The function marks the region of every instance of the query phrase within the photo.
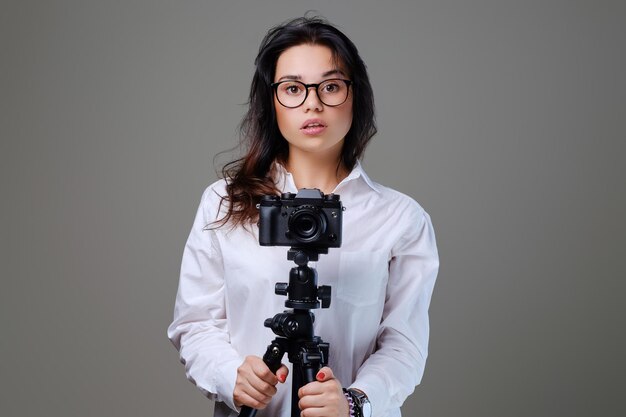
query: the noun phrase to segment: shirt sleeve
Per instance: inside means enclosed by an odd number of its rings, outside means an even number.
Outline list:
[[[168,337],[179,351],[181,361],[185,366],[187,378],[199,388],[210,399],[223,402],[235,411],[233,394],[237,371],[243,360],[231,345],[225,306],[225,293],[223,262],[219,244],[214,230],[206,228],[215,219],[215,215],[211,215],[219,205],[219,199],[210,187],[204,193],[183,253],[178,291],[174,311],[174,319],[168,329]]]
[[[392,256],[389,266],[389,277],[383,314],[377,335],[376,349],[358,370],[356,379],[351,387],[359,389],[366,393],[372,406],[373,416],[385,415],[390,408],[399,408],[420,382],[423,375],[428,351],[429,323],[428,310],[439,266],[435,237],[430,217],[421,208],[411,215],[404,235],[392,249]]]

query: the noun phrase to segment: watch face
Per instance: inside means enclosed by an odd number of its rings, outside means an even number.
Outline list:
[[[362,404],[362,409],[363,417],[370,417],[372,416],[372,412],[371,405],[369,402],[366,402]]]

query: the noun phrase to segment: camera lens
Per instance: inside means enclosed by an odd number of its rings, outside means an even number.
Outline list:
[[[288,225],[289,231],[293,238],[303,243],[309,243],[316,242],[325,231],[326,229],[326,217],[314,207],[310,206],[300,206],[293,211],[289,219]]]

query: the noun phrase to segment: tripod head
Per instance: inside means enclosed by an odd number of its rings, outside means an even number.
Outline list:
[[[277,283],[275,287],[275,293],[278,295],[287,295],[288,299],[285,303],[285,307],[296,309],[303,309],[307,310],[320,308],[320,300],[322,308],[329,308],[331,300],[331,286],[317,286],[317,271],[307,265],[309,261],[317,261],[320,253],[328,253],[328,248],[315,249],[292,247],[288,252],[287,258],[294,261],[298,266],[291,269],[290,274],[289,284],[281,283]]]
[[[331,300],[331,286],[317,286],[317,271],[307,265],[309,261],[317,261],[320,253],[327,253],[328,249],[316,249],[293,247],[288,252],[287,258],[294,261],[298,266],[291,268],[289,283],[276,283],[275,288],[276,295],[285,295],[289,297],[285,302],[285,307],[294,309],[293,313],[288,311],[276,315],[272,318],[266,319],[264,323],[265,327],[271,328],[276,335],[296,339],[313,337],[313,328],[314,316],[309,310],[320,308],[320,300],[322,308],[329,308]]]

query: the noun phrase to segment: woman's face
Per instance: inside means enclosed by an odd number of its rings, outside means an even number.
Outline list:
[[[290,156],[295,152],[311,153],[318,157],[339,158],[343,144],[343,140],[350,128],[352,121],[352,104],[353,100],[351,87],[346,102],[335,107],[328,106],[321,102],[314,89],[310,87],[307,99],[301,106],[294,108],[287,108],[280,104],[274,94],[274,102],[279,130],[289,144]],[[317,83],[333,78],[348,79],[345,69],[337,66],[333,59],[331,50],[327,46],[303,44],[286,49],[278,58],[274,82],[286,80],[293,80],[300,81],[306,84]]]

